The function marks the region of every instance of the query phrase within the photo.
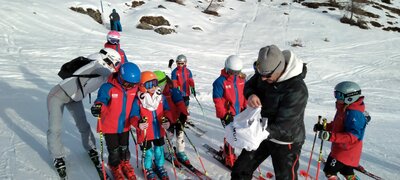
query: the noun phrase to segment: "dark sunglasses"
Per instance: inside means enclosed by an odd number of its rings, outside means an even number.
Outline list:
[[[150,89],[154,87],[158,86],[158,80],[157,79],[153,79],[153,80],[148,81],[144,83],[144,87],[147,89]]]
[[[180,62],[178,63],[176,64],[178,65],[184,65],[186,63]]]
[[[136,83],[131,83],[126,81],[122,79],[122,86],[128,89],[133,88],[138,84]]]
[[[260,72],[259,68],[259,64],[257,64],[257,70],[261,76],[261,77],[266,78],[270,78],[280,65],[281,63],[280,61],[277,66],[269,73],[264,72]]]
[[[226,73],[227,71],[227,74],[234,75],[239,75],[241,71],[242,70],[235,70],[227,69]]]

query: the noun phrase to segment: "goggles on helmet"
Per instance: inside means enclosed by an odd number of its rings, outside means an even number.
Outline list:
[[[360,95],[361,94],[361,90],[353,92],[352,92],[345,94],[339,91],[334,91],[334,97],[338,100],[345,100],[345,98],[351,97],[356,95]]]
[[[109,43],[114,44],[118,44],[119,43],[119,39],[115,38],[110,38],[108,39]]]
[[[266,78],[270,78],[280,65],[281,63],[280,61],[278,64],[270,73],[262,72],[260,70],[259,64],[257,64],[257,69],[258,73],[262,76],[260,77]]]
[[[144,83],[144,87],[147,89],[152,89],[153,87],[157,87],[158,85],[158,80],[157,79],[153,79],[153,80],[148,81]]]
[[[114,68],[119,65],[119,62],[116,62],[115,64],[108,58],[104,58],[103,61],[105,61],[107,64],[108,65],[111,67],[115,67]]]

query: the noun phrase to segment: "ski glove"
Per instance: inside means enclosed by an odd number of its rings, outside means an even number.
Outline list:
[[[221,122],[223,126],[224,127],[233,121],[233,117],[231,113],[226,113],[228,114],[225,114],[224,118],[221,119]]]
[[[330,139],[332,135],[330,132],[326,131],[320,131],[318,135],[319,138],[326,141],[330,141]]]
[[[179,123],[183,125],[184,124],[186,123],[187,119],[187,115],[183,114],[185,113],[180,113],[179,119]]]
[[[313,128],[314,133],[315,132],[325,130],[323,125],[321,124],[316,123]]]
[[[166,130],[170,127],[170,123],[168,119],[169,118],[164,117],[162,118],[162,122],[161,126]]]
[[[192,95],[196,97],[196,92],[194,87],[189,88],[191,89],[191,93],[194,94]]]
[[[94,104],[91,108],[91,112],[94,117],[99,117],[100,116],[102,104]]]
[[[142,130],[147,129],[149,124],[145,121],[146,122],[143,122],[139,123],[139,129]]]

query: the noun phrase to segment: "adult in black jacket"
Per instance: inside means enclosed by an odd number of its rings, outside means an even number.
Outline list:
[[[120,21],[120,17],[118,13],[117,13],[115,9],[113,9],[111,14],[109,15],[110,21],[110,29],[113,30],[118,31],[122,31],[122,27]]]
[[[245,84],[244,94],[248,101],[248,106],[255,107],[262,107],[261,115],[263,121],[267,121],[268,125],[267,129],[270,134],[268,138],[262,142],[257,150],[253,151],[249,151],[243,150],[234,165],[231,176],[232,179],[251,179],[253,173],[256,169],[267,157],[271,155],[276,179],[297,179],[297,172],[299,165],[299,157],[305,138],[304,113],[308,97],[308,91],[304,80],[306,73],[306,66],[301,60],[297,59],[291,51],[286,50],[282,52],[276,45],[270,45],[260,49],[256,67],[258,72],[250,79]]]

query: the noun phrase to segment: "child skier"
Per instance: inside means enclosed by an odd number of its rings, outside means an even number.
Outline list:
[[[334,119],[331,123],[323,124],[315,124],[314,131],[319,131],[319,138],[332,142],[331,150],[324,168],[324,173],[329,180],[334,180],[339,179],[336,173],[340,172],[348,180],[354,180],[359,179],[354,173],[354,168],[358,166],[361,156],[364,132],[367,124],[366,118],[364,115],[365,105],[363,101],[365,97],[361,95],[361,90],[358,84],[350,81],[345,81],[335,85],[334,93],[336,100],[336,114]]]
[[[195,86],[191,71],[187,68],[187,59],[185,55],[181,54],[182,55],[177,56],[176,60],[177,66],[172,72],[171,74],[171,78],[174,86],[174,88],[178,88],[182,93],[185,103],[186,106],[189,106],[189,102],[190,98],[189,97],[191,92],[195,97],[196,95]]]
[[[127,57],[124,51],[120,46],[120,33],[112,30],[107,35],[107,41],[104,45],[105,48],[110,48],[115,50],[120,54],[121,58],[121,63],[129,62],[128,61]]]
[[[183,132],[187,118],[189,114],[185,105],[182,94],[178,89],[173,87],[173,84],[170,78],[164,72],[160,71],[153,71],[157,77],[159,83],[158,84],[163,94],[166,98],[168,103],[173,120],[177,120],[176,123],[171,124],[167,134],[168,138],[171,139],[176,132],[176,147],[177,147],[176,151],[177,160],[181,163],[185,164],[186,166],[190,166],[191,164],[187,156],[184,151],[185,149],[184,133]],[[179,164],[174,160],[175,165]]]
[[[147,180],[155,180],[157,175],[160,179],[165,180],[169,179],[168,174],[164,167],[164,143],[165,130],[169,128],[170,124],[170,120],[173,120],[169,111],[169,107],[165,97],[162,95],[161,90],[158,86],[158,81],[156,75],[150,71],[142,71],[139,87],[139,91],[132,106],[131,117],[131,123],[136,128],[138,144],[142,144],[141,148],[144,158],[142,156],[143,170]],[[155,166],[153,170],[153,156]]]
[[[100,117],[100,121],[98,121],[98,131],[103,132],[109,154],[108,159],[108,163],[115,180],[124,180],[124,175],[130,180],[135,180],[136,178],[133,168],[130,163],[129,138],[130,123],[129,118],[130,111],[137,92],[141,73],[137,65],[133,63],[126,63],[121,66],[119,73],[114,73],[107,83],[103,84],[98,91],[98,96],[94,104],[91,109],[91,113],[96,117]]]
[[[244,87],[245,81],[245,75],[241,73],[242,66],[242,62],[236,55],[230,55],[226,60],[224,69],[221,70],[221,75],[214,81],[213,86],[213,100],[215,105],[216,111],[216,116],[221,119],[221,122],[224,127],[233,121],[234,116],[238,114],[246,108],[247,102],[243,94]],[[224,147],[221,153],[225,161],[225,165],[229,167],[233,167],[233,165],[236,160],[236,156],[234,152],[234,148],[228,144],[228,143],[224,137]]]

